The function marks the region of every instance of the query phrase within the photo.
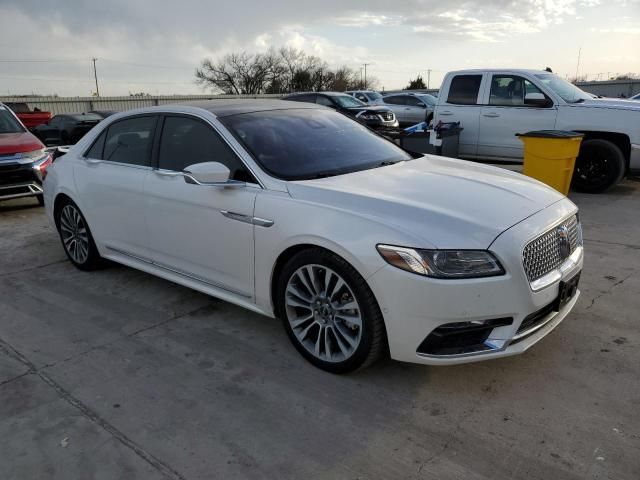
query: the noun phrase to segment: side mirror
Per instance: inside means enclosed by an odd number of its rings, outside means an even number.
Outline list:
[[[245,183],[229,179],[230,175],[230,170],[224,165],[218,162],[205,162],[194,164],[187,167],[183,171],[185,182],[192,184],[207,186],[238,187],[245,186]]]
[[[524,104],[528,106],[541,107],[549,107],[553,105],[552,99],[547,98],[544,94],[535,92],[537,93],[529,93],[525,95],[525,99]]]

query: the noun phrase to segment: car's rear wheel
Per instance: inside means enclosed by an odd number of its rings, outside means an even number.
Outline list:
[[[89,228],[85,219],[77,205],[70,200],[68,200],[56,210],[56,223],[65,252],[70,261],[78,268],[82,270],[93,270],[102,266],[102,259],[99,254]]]
[[[341,258],[321,249],[313,249],[300,252],[290,259],[284,267],[279,279],[277,309],[289,337],[296,348],[306,359],[319,368],[335,373],[345,373],[368,366],[380,357],[386,346],[384,324],[381,312],[373,294],[364,280],[353,267]]]
[[[579,155],[577,159],[573,176],[572,185],[576,190],[587,193],[599,193],[604,191],[618,183],[624,175],[625,169],[625,161],[624,154],[618,146],[608,140],[600,139],[587,139],[582,142]]]

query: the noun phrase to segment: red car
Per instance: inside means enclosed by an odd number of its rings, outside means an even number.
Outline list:
[[[52,158],[41,141],[28,131],[12,111],[0,102],[0,201],[23,197],[36,197],[39,203],[43,206],[42,182],[46,174],[46,169],[52,162]]]

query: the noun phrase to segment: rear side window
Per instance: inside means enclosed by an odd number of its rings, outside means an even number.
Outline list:
[[[85,154],[85,157],[93,159],[103,159],[103,151],[105,142],[106,134],[106,129],[98,137],[90,148]]]
[[[451,82],[447,103],[465,105],[476,105],[482,79],[482,75],[456,75]]]
[[[151,151],[153,134],[157,120],[155,116],[147,116],[143,117],[137,117],[119,121],[109,126],[106,136],[104,148],[104,160],[134,165],[145,166],[151,166]]]
[[[162,130],[159,153],[159,168],[168,170],[181,171],[191,165],[204,162],[218,162],[230,169],[230,178],[236,180],[257,183],[240,159],[219,135],[211,127],[200,121],[192,118],[177,117],[166,117]]]
[[[331,100],[326,97],[322,95],[317,95],[316,98],[316,103],[322,105],[332,107],[335,105],[331,102]]]
[[[285,98],[285,100],[292,101],[302,102],[315,103],[315,95],[296,95],[296,96]]]

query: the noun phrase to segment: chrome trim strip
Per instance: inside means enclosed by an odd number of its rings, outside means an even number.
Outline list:
[[[518,340],[529,335],[542,328],[554,319],[560,312],[554,311],[548,314],[546,319],[542,322],[530,328],[515,335],[511,340],[512,341]]]
[[[224,216],[231,219],[258,226],[266,227],[266,228],[270,227],[274,224],[273,220],[266,219],[258,217],[254,217],[225,210],[221,210],[220,213]]]
[[[159,263],[150,259],[129,253],[112,246],[106,245],[106,247],[113,251],[129,257],[157,267],[162,269],[188,278],[213,287],[250,299],[253,297],[248,294],[218,283],[212,282],[201,277],[182,270]]]
[[[583,254],[583,246],[579,245],[569,257],[557,268],[544,275],[544,276],[530,283],[531,289],[535,292],[539,291],[555,283],[561,279],[566,272],[570,270],[578,264],[582,258]]]

